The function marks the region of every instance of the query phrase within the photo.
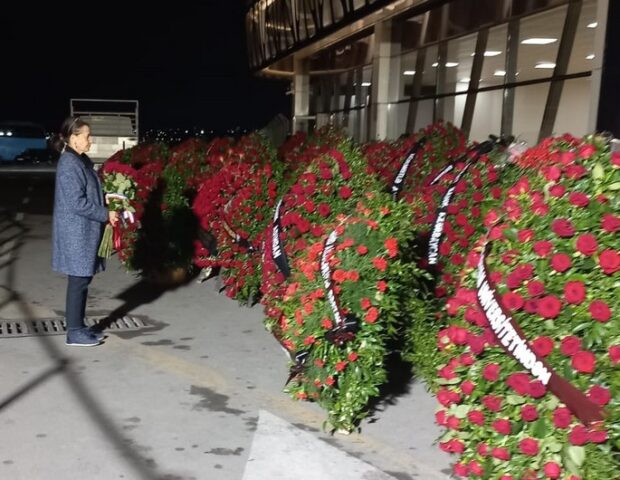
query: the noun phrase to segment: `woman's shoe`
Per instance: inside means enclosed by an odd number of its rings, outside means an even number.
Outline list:
[[[101,339],[99,339],[88,331],[88,328],[84,328],[77,330],[71,330],[67,331],[66,341],[66,345],[71,346],[82,346],[87,347],[99,345],[101,343]]]

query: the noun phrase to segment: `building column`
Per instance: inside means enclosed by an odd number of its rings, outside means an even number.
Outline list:
[[[308,59],[299,59],[295,58],[294,62],[293,93],[294,97],[293,102],[293,133],[301,131],[308,132],[310,97],[310,86],[309,63]]]
[[[396,52],[396,47],[392,42],[392,20],[387,20],[376,25],[374,32],[373,66],[371,90],[371,102],[369,111],[370,117],[370,125],[369,140],[382,140],[389,137],[388,107],[393,97],[398,95],[400,75],[400,65],[396,68],[392,55]]]

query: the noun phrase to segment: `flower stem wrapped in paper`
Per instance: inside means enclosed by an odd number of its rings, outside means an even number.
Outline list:
[[[113,225],[108,223],[105,228],[98,252],[98,256],[105,258],[109,258],[112,254],[114,250],[118,251],[121,246],[121,226],[125,226],[128,222],[133,224],[135,211],[130,202],[135,199],[137,188],[135,180],[125,173],[115,172],[104,173],[103,184],[106,202],[109,210],[119,212],[120,224]]]

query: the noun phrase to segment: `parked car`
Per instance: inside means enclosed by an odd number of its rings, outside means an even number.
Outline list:
[[[43,127],[35,123],[14,121],[10,122],[0,122],[0,163],[11,162],[37,163],[52,162],[56,157],[49,148],[49,144],[47,136]]]

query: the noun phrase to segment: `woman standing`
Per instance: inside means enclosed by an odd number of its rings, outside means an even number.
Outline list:
[[[78,117],[69,117],[63,123],[54,146],[61,154],[57,165],[53,219],[52,270],[68,275],[68,283],[66,295],[66,319],[67,329],[66,344],[74,346],[94,346],[101,343],[102,335],[86,327],[84,320],[88,287],[95,273],[105,269],[104,260],[97,255],[104,227],[108,221],[114,226],[118,220],[117,212],[109,211],[105,205],[101,184],[91,161],[85,154],[89,151],[91,144],[89,125]]]

